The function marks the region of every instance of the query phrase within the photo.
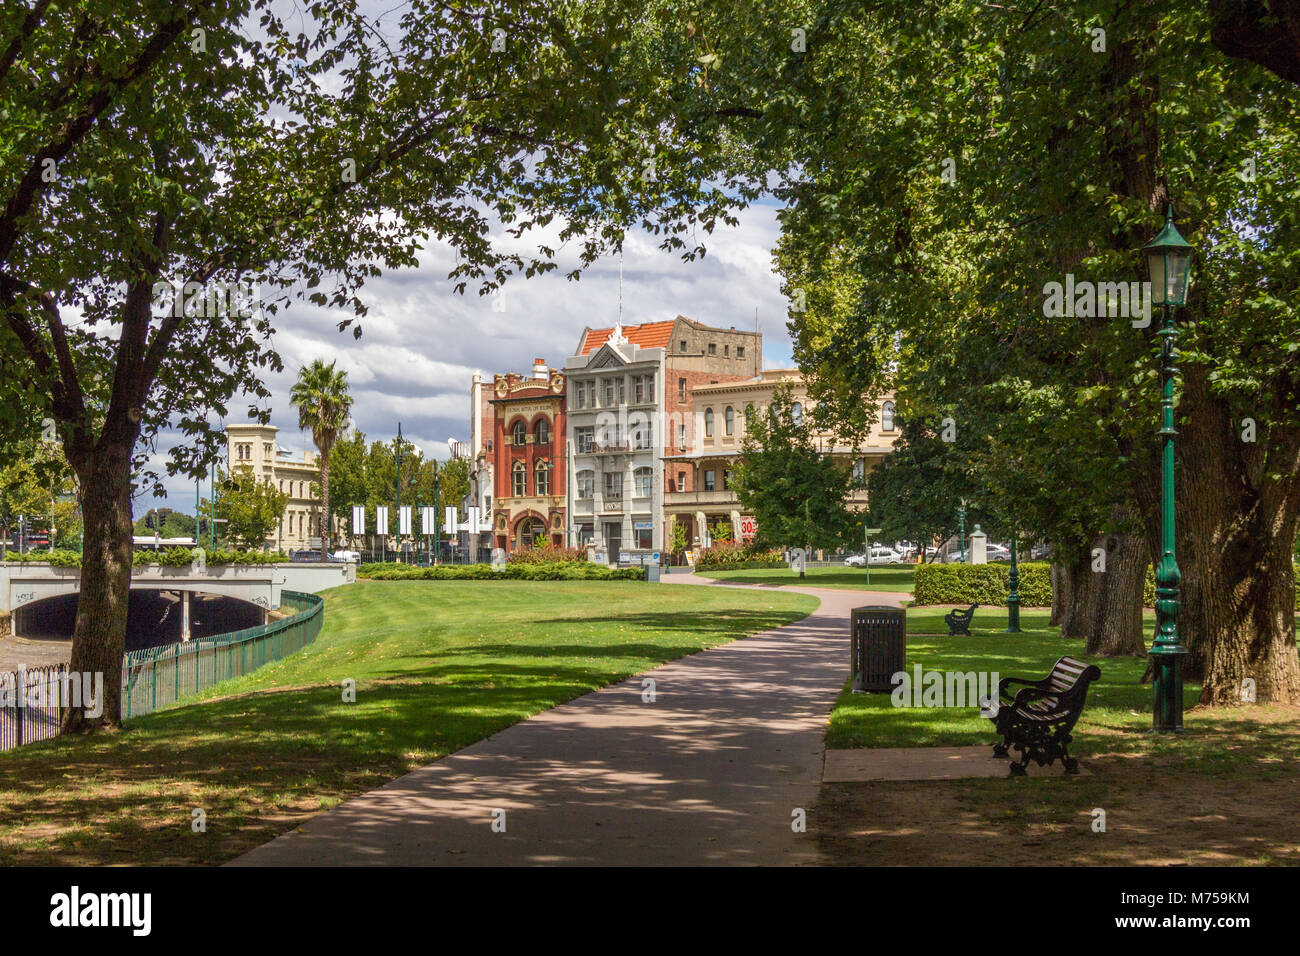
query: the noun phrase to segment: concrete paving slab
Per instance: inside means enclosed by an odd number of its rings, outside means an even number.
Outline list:
[[[877,781],[913,781],[1009,777],[1009,758],[993,758],[991,742],[988,746],[901,748],[845,749],[827,750],[822,781],[829,783],[843,783]],[[1030,762],[1027,776],[1061,776],[1065,773],[1059,762],[1043,767]],[[1080,763],[1080,776],[1088,773],[1086,766]]]

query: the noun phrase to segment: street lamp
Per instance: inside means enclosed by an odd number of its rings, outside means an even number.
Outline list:
[[[1010,545],[1009,593],[1007,601],[1008,611],[1008,625],[1006,629],[1006,633],[1020,633],[1020,611],[1019,578],[1017,556],[1017,535],[1013,529]]]
[[[965,564],[965,529],[964,524],[966,516],[966,501],[964,498],[960,500],[959,507],[957,512],[959,520],[959,546],[961,559],[961,563]]]
[[[1174,468],[1175,436],[1173,409],[1174,384],[1176,375],[1174,344],[1177,333],[1172,309],[1186,304],[1193,249],[1176,230],[1170,205],[1164,227],[1143,251],[1149,266],[1154,304],[1164,306],[1164,322],[1158,333],[1161,343],[1160,371],[1162,384],[1160,436],[1162,440],[1161,557],[1155,572],[1157,621],[1156,632],[1150,652],[1154,673],[1153,731],[1162,733],[1183,731],[1183,693],[1181,677],[1181,660],[1188,652],[1181,642],[1176,626],[1180,609],[1179,586],[1181,577],[1175,554]]]

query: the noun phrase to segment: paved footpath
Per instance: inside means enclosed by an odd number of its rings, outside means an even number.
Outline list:
[[[542,713],[347,802],[233,861],[231,865],[493,865],[548,864],[658,865],[812,864],[820,860],[813,835],[792,831],[792,811],[814,807],[823,773],[825,721],[848,674],[848,609],[865,604],[897,604],[906,594],[788,587],[821,599],[820,609],[804,620],[680,659]],[[672,575],[669,582],[705,586],[728,586],[690,575]],[[655,681],[655,702],[642,702],[645,677]],[[505,832],[493,832],[494,811],[504,810]]]

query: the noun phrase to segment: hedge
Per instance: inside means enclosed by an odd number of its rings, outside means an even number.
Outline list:
[[[916,564],[914,575],[914,605],[969,604],[976,603],[988,606],[1006,606],[1009,589],[1009,565],[1005,563],[973,564]],[[1052,594],[1049,562],[1024,562],[1018,564],[1021,607],[1050,607]]]
[[[256,551],[241,552],[220,550],[214,551],[204,548],[206,565],[256,565],[285,563],[290,560],[286,555]],[[174,547],[155,552],[151,550],[137,550],[132,553],[132,566],[139,568],[153,565],[174,567],[189,566],[194,559],[192,548]],[[82,557],[80,553],[68,550],[22,552],[6,551],[4,561],[47,564],[57,567],[80,567]]]
[[[781,552],[775,549],[760,549],[749,545],[734,543],[716,545],[697,554],[694,568],[698,571],[709,571],[783,567],[787,564]]]
[[[373,580],[633,580],[640,581],[645,579],[645,571],[641,568],[610,568],[600,564],[567,562],[507,564],[499,569],[487,564],[457,565],[444,565],[421,567],[389,562],[364,564],[358,568],[357,577]]]

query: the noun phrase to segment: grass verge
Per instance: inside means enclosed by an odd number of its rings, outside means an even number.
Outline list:
[[[636,582],[362,582],[326,593],[326,627],[315,643],[297,654],[163,711],[132,721],[123,734],[56,740],[0,754],[0,864],[159,864],[223,862],[303,822],[307,817],[544,710],[675,658],[800,619],[817,607],[815,599],[802,595]],[[206,813],[207,833],[193,833],[190,820],[196,807]],[[342,702],[341,682],[356,681],[356,703]]]

